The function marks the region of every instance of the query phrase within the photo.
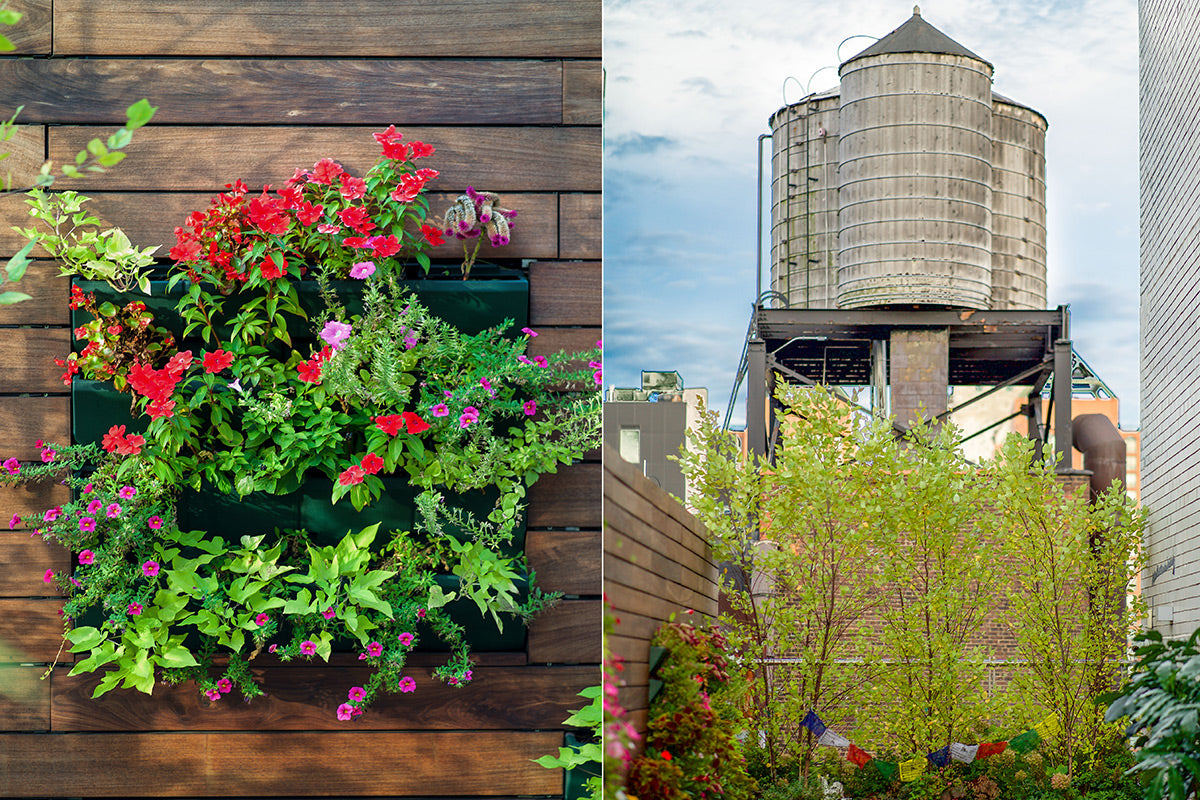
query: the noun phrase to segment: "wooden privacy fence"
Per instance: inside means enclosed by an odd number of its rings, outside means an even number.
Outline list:
[[[5,166],[20,185],[46,157],[60,164],[94,136],[105,136],[124,121],[124,107],[144,96],[159,109],[150,127],[138,131],[126,160],[111,172],[60,184],[91,195],[95,211],[142,246],[174,244],[173,228],[233,179],[278,185],[325,155],[360,175],[379,155],[369,134],[392,123],[408,137],[436,145],[432,209],[473,184],[496,192],[521,213],[512,243],[493,255],[529,262],[531,325],[539,331],[533,352],[586,349],[601,337],[600,0],[415,0],[400,4],[384,0],[257,0],[206,7],[181,0],[15,0],[25,19],[6,32],[18,49],[0,57],[0,114],[24,105]],[[400,796],[499,797],[560,795],[563,775],[529,761],[562,745],[566,712],[584,703],[574,693],[598,682],[600,650],[600,464],[598,454],[541,480],[529,492],[527,554],[542,586],[567,596],[531,626],[524,651],[482,654],[473,684],[456,690],[428,678],[435,656],[413,656],[416,692],[383,698],[353,723],[338,723],[332,712],[359,670],[355,655],[336,655],[330,664],[284,664],[262,655],[253,662],[270,695],[248,704],[203,702],[194,686],[156,688],[152,698],[122,689],[93,702],[94,676],[68,677],[70,653],[46,680],[38,680],[59,652],[61,599],[47,595],[44,571],[69,569],[69,554],[19,531],[0,530],[0,796]],[[53,361],[71,348],[66,284],[52,263],[37,262],[19,286],[35,299],[0,311],[0,454],[36,460],[35,439],[66,441],[70,435],[70,396]],[[0,490],[0,516],[39,511],[65,501],[64,488]],[[0,197],[0,259],[24,244],[10,226],[24,223],[22,197]],[[433,255],[454,258],[449,243]]]
[[[613,447],[604,447],[604,594],[617,621],[607,642],[612,653],[622,659],[624,685],[620,693],[620,703],[629,713],[629,718],[639,730],[645,732],[649,702],[649,643],[658,627],[673,615],[686,622],[688,608],[699,618],[714,618],[718,612],[718,572],[700,522],[667,492],[642,475],[637,466],[623,460]]]

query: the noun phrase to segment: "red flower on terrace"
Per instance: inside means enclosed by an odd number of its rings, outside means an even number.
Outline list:
[[[364,180],[345,173],[340,177],[341,185],[340,194],[348,200],[356,200],[362,198],[366,192],[366,185]]]
[[[401,174],[399,177],[399,186],[390,193],[391,199],[397,202],[410,202],[414,200],[424,187],[428,179],[418,174]]]
[[[341,165],[328,158],[324,158],[315,164],[313,170],[310,180],[314,183],[330,185],[339,178],[343,171]]]
[[[377,474],[384,466],[384,461],[381,457],[374,453],[369,453],[363,457],[360,465],[361,469],[367,474]]]
[[[394,125],[390,125],[386,130],[372,135],[383,148],[382,156],[389,159],[403,161],[408,160],[408,147],[402,141],[403,135],[397,132]]]
[[[359,484],[363,482],[366,473],[360,466],[352,465],[339,475],[338,481],[340,485],[347,486]]]
[[[173,416],[173,412],[176,402],[172,400],[157,400],[151,402],[145,411],[153,420],[162,417],[169,417]]]
[[[301,381],[315,384],[321,382],[321,361],[314,357],[312,360],[300,362],[297,366],[299,377]]]
[[[251,199],[247,207],[247,213],[251,224],[265,233],[275,235],[281,235],[287,232],[291,220],[285,212],[285,201],[278,198],[272,198],[267,193],[270,187],[266,186],[261,196]]]
[[[302,225],[309,226],[315,223],[322,218],[324,211],[324,206],[320,204],[314,204],[307,201],[300,201],[295,205],[297,219]]]
[[[403,412],[402,416],[409,434],[417,434],[429,429],[431,426],[426,422],[417,414],[413,412]]]
[[[350,206],[341,210],[337,214],[343,224],[351,228],[360,234],[366,235],[377,226],[370,220],[370,216],[365,209],[355,206]]]
[[[394,255],[399,251],[401,246],[398,238],[394,235],[372,237],[367,241],[373,250],[372,255],[376,258],[385,258]]]
[[[205,353],[203,357],[203,366],[206,373],[217,373],[231,366],[233,359],[233,355],[219,348],[217,351],[210,353]]]
[[[433,155],[435,151],[434,147],[419,141],[415,141],[411,143],[411,158],[427,157]]]
[[[442,231],[434,225],[424,224],[421,227],[421,231],[426,241],[432,246],[438,246],[444,244],[445,240],[442,235]]]
[[[362,236],[358,236],[354,237],[347,237],[342,241],[343,246],[359,249],[363,249],[371,246],[370,241],[372,237]]]
[[[392,414],[390,415],[380,415],[373,418],[376,425],[379,429],[390,436],[396,436],[402,428],[404,423],[402,415]]]
[[[280,278],[286,273],[287,265],[286,259],[282,254],[274,253],[267,256],[260,265],[261,273],[264,279],[273,280]]]
[[[126,426],[112,426],[102,439],[102,447],[106,452],[124,455],[137,455],[146,441],[143,436],[135,434],[125,435]]]

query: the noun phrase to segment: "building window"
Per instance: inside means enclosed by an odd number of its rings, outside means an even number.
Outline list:
[[[619,453],[622,459],[635,464],[641,463],[640,443],[640,428],[636,427],[620,428],[619,447]]]

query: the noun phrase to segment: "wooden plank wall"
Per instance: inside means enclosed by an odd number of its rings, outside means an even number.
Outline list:
[[[673,497],[641,474],[636,465],[625,462],[611,446],[604,447],[604,594],[617,621],[608,640],[609,650],[623,661],[623,685],[619,700],[638,729],[644,732],[648,708],[648,665],[650,641],[657,628],[674,614],[680,621],[710,619],[718,613],[718,572],[700,522]]]
[[[88,193],[106,221],[123,227],[142,246],[171,245],[173,228],[230,180],[280,184],[296,169],[329,154],[360,174],[378,155],[371,133],[389,125],[437,147],[434,192],[446,197],[472,185],[500,192],[521,213],[512,243],[495,256],[530,260],[531,316],[537,351],[587,347],[600,338],[601,97],[600,0],[356,0],[332,5],[321,0],[252,0],[206,7],[181,0],[14,0],[26,19],[7,32],[18,50],[0,58],[0,113],[23,104],[22,127],[3,166],[20,182],[47,157],[60,163],[92,137],[122,124],[125,106],[144,96],[160,109],[151,126],[138,132],[125,162],[110,173],[59,185]],[[456,691],[428,679],[433,656],[417,657],[418,691],[379,702],[353,724],[336,722],[333,711],[359,670],[353,656],[336,656],[332,665],[299,666],[256,660],[270,696],[251,703],[201,703],[193,687],[157,688],[152,698],[122,691],[91,701],[92,677],[68,678],[62,665],[39,681],[60,648],[59,598],[47,595],[42,573],[68,567],[68,555],[19,531],[0,530],[0,796],[440,796],[468,798],[561,795],[563,776],[529,761],[561,745],[567,711],[582,704],[575,692],[598,682],[600,650],[600,467],[598,454],[539,482],[531,491],[527,551],[543,586],[568,596],[533,625],[524,651],[481,655],[475,683]],[[65,281],[44,261],[33,266],[20,287],[36,299],[0,311],[0,457],[37,458],[34,439],[66,440],[70,398],[51,359],[69,347]],[[58,491],[0,493],[0,517],[61,503]],[[23,219],[20,196],[0,197],[0,259],[22,244],[9,228]]]

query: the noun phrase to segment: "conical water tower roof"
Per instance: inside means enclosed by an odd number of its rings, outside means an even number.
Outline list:
[[[858,59],[870,56],[893,53],[934,53],[964,56],[984,63],[991,67],[990,63],[944,34],[921,17],[919,6],[914,6],[913,16],[899,27],[864,50],[843,62],[842,66]]]

